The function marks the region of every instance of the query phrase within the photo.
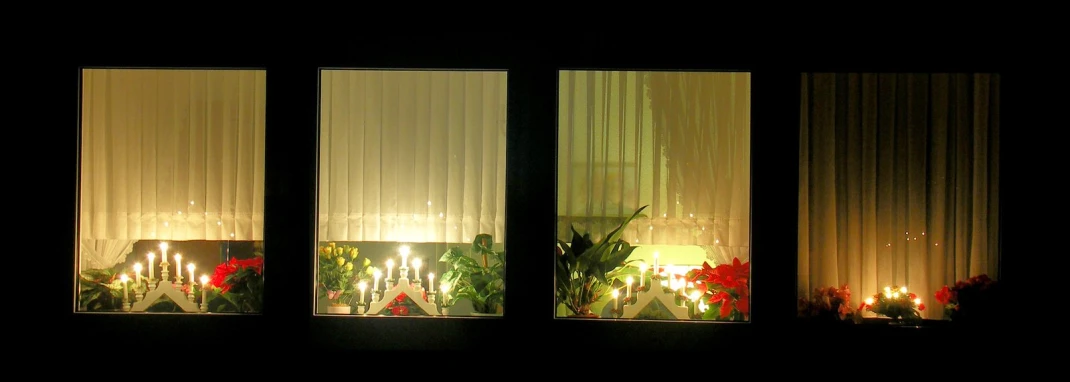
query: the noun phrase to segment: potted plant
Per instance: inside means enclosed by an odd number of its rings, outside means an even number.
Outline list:
[[[505,296],[505,266],[506,262],[505,251],[497,252],[493,250],[493,237],[488,234],[479,234],[472,243],[471,256],[465,254],[460,247],[453,247],[441,256],[439,261],[447,263],[450,269],[444,273],[441,280],[451,287],[444,295],[445,301],[453,302],[459,299],[466,299],[472,302],[474,311],[473,315],[501,315]]]
[[[572,227],[573,236],[571,244],[557,239],[556,258],[556,299],[558,304],[564,304],[572,313],[571,317],[597,317],[591,310],[591,305],[605,297],[615,281],[631,273],[626,265],[631,261],[625,261],[636,247],[631,246],[620,238],[625,227],[647,207],[643,206],[595,245],[591,239],[589,233],[582,236]]]
[[[326,297],[329,302],[327,310],[329,314],[349,314],[351,310],[351,303],[354,294],[356,280],[366,275],[366,271],[370,264],[370,260],[366,258],[362,261],[358,261],[359,251],[356,247],[346,245],[338,246],[332,242],[320,247],[318,260],[319,264],[318,276],[319,280],[320,297]]]
[[[859,307],[858,311],[867,310],[873,312],[880,316],[884,316],[890,318],[892,324],[911,324],[920,322],[922,318],[919,312],[924,310],[925,306],[917,296],[913,293],[908,292],[905,286],[901,287],[896,286],[894,287],[885,287],[883,293],[879,293],[875,294],[871,297],[865,299]]]

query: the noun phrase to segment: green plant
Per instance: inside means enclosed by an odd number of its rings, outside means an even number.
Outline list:
[[[629,274],[637,274],[634,268],[625,266],[631,261],[625,261],[635,248],[620,238],[625,227],[648,206],[643,206],[606,236],[597,244],[593,243],[589,233],[581,236],[572,226],[573,237],[571,244],[557,239],[556,258],[556,299],[558,304],[564,304],[574,315],[590,315],[592,304],[604,298],[615,281]]]
[[[327,297],[332,306],[349,306],[355,294],[357,280],[366,279],[371,261],[366,258],[362,261],[358,261],[359,251],[356,247],[346,245],[338,246],[333,242],[320,246],[318,259],[319,267],[318,277],[321,297]]]
[[[459,299],[466,299],[471,301],[475,311],[481,313],[496,313],[499,306],[504,306],[505,292],[505,274],[506,256],[504,251],[498,252],[493,250],[493,237],[488,234],[479,234],[472,243],[471,254],[480,257],[481,263],[464,253],[460,247],[452,247],[440,257],[439,261],[447,263],[451,269],[444,273],[441,280],[449,285],[449,298],[443,300],[443,306],[450,306]],[[493,264],[489,262],[490,257],[495,260]]]
[[[81,272],[79,276],[79,311],[117,311],[121,309],[123,290],[119,276],[120,272],[116,269],[88,269]]]

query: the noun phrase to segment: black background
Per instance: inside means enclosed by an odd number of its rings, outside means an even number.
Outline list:
[[[893,328],[867,325],[842,328],[802,324],[795,321],[800,77],[801,71],[994,72],[1002,73],[1001,152],[1001,203],[1004,223],[1022,218],[1019,146],[1023,76],[1008,69],[1000,47],[940,43],[868,44],[791,41],[704,44],[668,36],[626,40],[604,36],[562,39],[502,36],[476,39],[466,36],[356,38],[342,45],[289,40],[234,44],[189,40],[177,41],[165,50],[125,39],[105,47],[70,43],[50,65],[30,66],[25,73],[44,77],[30,93],[45,116],[38,129],[26,129],[49,139],[47,177],[27,178],[47,189],[50,202],[40,224],[50,231],[41,238],[53,243],[46,258],[55,275],[35,286],[48,297],[34,303],[31,319],[42,325],[29,336],[35,345],[53,347],[90,343],[203,348],[240,345],[263,349],[301,349],[316,352],[327,349],[396,350],[470,349],[491,354],[501,351],[583,352],[582,348],[649,350],[706,349],[729,352],[750,350],[805,355],[811,347],[854,345],[861,341],[892,339],[906,347],[962,341],[982,332],[989,342],[1000,329],[957,328],[935,324],[920,328]],[[752,71],[752,323],[598,321],[554,319],[552,245],[555,234],[557,79],[558,69],[616,69],[721,70]],[[312,316],[314,251],[318,67],[508,69],[507,208],[510,302],[503,319],[365,318]],[[252,316],[73,314],[73,303],[78,151],[79,68],[83,66],[156,67],[242,67],[267,69],[267,141],[265,213],[265,314]],[[1016,255],[1003,244],[1000,279],[1011,286],[1021,280]],[[1001,243],[1027,242],[1022,225],[1002,224]]]

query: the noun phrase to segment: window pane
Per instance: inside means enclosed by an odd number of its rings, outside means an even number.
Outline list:
[[[82,70],[81,143],[78,249],[79,288],[76,311],[83,312],[256,313],[261,312],[263,259],[265,70],[87,69]]]
[[[561,71],[559,76],[558,221],[557,316],[644,319],[749,321],[750,131],[750,73],[597,71]],[[583,245],[574,231],[579,235],[590,234],[591,241]]]
[[[802,75],[798,281],[800,316],[832,320],[843,320],[866,317],[907,320],[959,318],[994,317],[991,294],[998,291],[990,282],[998,277],[999,247],[999,75],[983,74],[816,74]]]
[[[317,283],[316,314],[417,316],[422,315],[502,315],[505,289],[504,271],[506,92],[507,72],[490,71],[321,70],[319,161]]]

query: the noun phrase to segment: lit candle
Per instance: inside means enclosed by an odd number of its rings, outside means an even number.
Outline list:
[[[903,286],[900,289],[900,293],[905,294],[907,293],[907,287]]]
[[[367,287],[367,285],[365,281],[360,281],[358,284],[358,288],[360,291],[360,296],[359,303],[364,305],[365,301],[365,294]]]
[[[387,274],[386,280],[391,280],[392,278],[392,270],[394,266],[394,261],[391,259],[386,260]]]
[[[654,261],[653,270],[653,274],[657,276],[660,272],[659,263],[659,254],[656,250],[653,255]]]
[[[167,255],[167,251],[169,247],[168,243],[164,242],[159,243],[159,247],[161,250],[161,260],[162,262],[166,262]]]
[[[194,293],[193,287],[195,283],[195,278],[194,274],[195,266],[193,263],[188,263],[187,268],[189,273],[189,277],[188,281],[190,285],[190,294]]]
[[[379,281],[382,275],[382,273],[380,270],[376,269],[373,273],[373,277],[374,281],[373,286],[373,290],[378,290],[379,288]]]
[[[691,292],[690,298],[692,302],[694,313],[695,314],[699,313],[698,312],[698,301],[702,294],[698,291],[696,290]]]
[[[140,284],[142,267],[141,263],[135,263],[133,267],[135,271],[136,276],[135,277],[136,285],[135,283],[135,288],[140,288]]]
[[[181,282],[181,277],[182,279],[181,272],[181,259],[182,257],[180,253],[175,253],[174,258],[176,262],[176,267],[175,278],[176,282]]]
[[[125,274],[121,274],[120,278],[121,282],[123,285],[123,301],[129,301],[129,294],[128,285],[129,277],[124,273]]]
[[[442,282],[440,288],[441,291],[443,296],[443,305],[447,305],[448,303],[450,286],[447,282]]]
[[[411,250],[409,246],[404,245],[399,248],[399,252],[402,259],[402,261],[399,267],[403,268],[407,267],[407,259],[409,255]],[[407,277],[407,275],[401,275],[401,279]]]
[[[632,276],[628,276],[626,279],[626,284],[627,286],[625,296],[626,299],[630,297],[631,293],[631,287],[634,280]]]
[[[429,272],[427,276],[429,281],[428,285],[433,289],[433,283],[435,275],[431,272]]]
[[[675,274],[675,267],[673,264],[669,264],[665,266],[665,271],[663,276],[667,277],[668,278],[673,278]]]
[[[647,268],[647,264],[645,262],[641,262],[638,264],[638,268],[640,272],[639,283],[639,289],[642,289],[644,285],[645,277],[645,272]]]
[[[154,253],[150,251],[147,255],[148,259],[148,274],[149,280],[150,282],[155,279],[154,278],[154,263],[155,255]]]
[[[613,303],[613,309],[617,311],[619,304],[618,306],[619,290],[617,289],[613,289],[611,293],[614,302]]]
[[[414,279],[416,280],[420,280],[419,271],[422,264],[422,262],[420,258],[417,258],[413,259],[412,263],[414,270]]]
[[[202,292],[201,303],[206,305],[207,303],[207,296],[208,284],[209,280],[210,280],[208,275],[204,274],[205,275],[202,275],[200,279],[202,286]]]

